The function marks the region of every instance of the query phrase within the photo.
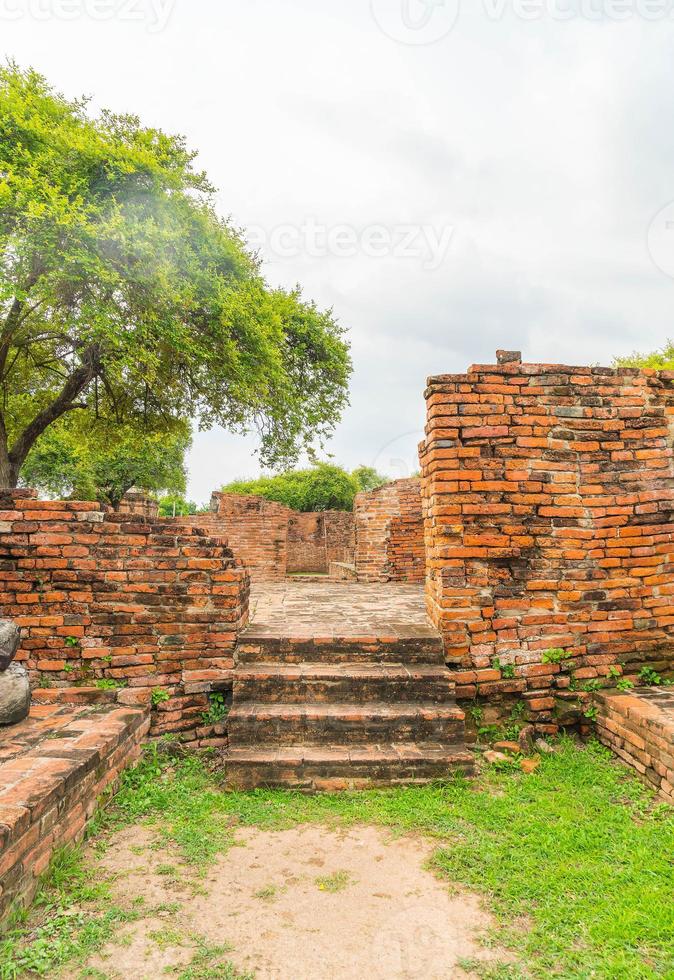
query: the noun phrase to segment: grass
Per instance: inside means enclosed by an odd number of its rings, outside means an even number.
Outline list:
[[[336,893],[341,891],[348,887],[353,881],[351,874],[347,871],[343,870],[339,870],[328,876],[320,876],[315,879],[315,883],[320,890],[332,893]]]
[[[674,977],[674,809],[653,803],[651,794],[594,742],[583,748],[566,739],[555,754],[543,757],[538,771],[528,776],[512,768],[490,768],[474,784],[461,780],[415,788],[313,796],[277,791],[225,794],[203,760],[193,756],[171,761],[154,752],[124,776],[121,791],[90,829],[102,846],[118,828],[141,821],[197,876],[233,843],[237,825],[279,829],[309,822],[335,825],[378,824],[398,833],[417,831],[433,837],[438,845],[431,863],[437,875],[481,893],[496,919],[496,928],[485,940],[510,950],[513,962],[472,966],[491,980],[523,978],[629,978],[633,980]],[[108,887],[88,871],[77,856],[68,871],[61,856],[27,921],[18,923],[0,950],[0,979],[53,974],[67,962],[84,961],[91,952],[105,944],[123,922],[129,922],[143,910],[115,908]],[[183,980],[214,977],[241,979],[230,962],[197,953],[191,965],[174,971]]]

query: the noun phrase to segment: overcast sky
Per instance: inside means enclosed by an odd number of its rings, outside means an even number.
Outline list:
[[[526,361],[610,362],[614,355],[662,345],[672,329],[674,287],[674,194],[674,0],[557,0],[423,0],[0,0],[1,46],[6,56],[39,69],[66,95],[90,94],[96,106],[138,113],[145,122],[186,136],[218,190],[218,208],[247,230],[264,255],[267,280],[288,287],[298,282],[320,305],[331,306],[350,335],[354,362],[350,406],[329,447],[336,461],[352,467],[365,462],[398,476],[415,469],[414,449],[423,427],[423,389],[427,375],[462,370],[474,362],[492,362],[497,347],[522,349]],[[190,496],[202,502],[226,479],[258,473],[254,441],[215,430],[195,436],[190,462]]]

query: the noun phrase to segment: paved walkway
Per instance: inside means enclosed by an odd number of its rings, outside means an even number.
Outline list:
[[[250,602],[251,624],[248,631],[265,636],[318,637],[328,639],[369,636],[385,638],[437,637],[437,633],[429,623],[426,613],[423,586],[391,583],[380,584],[313,582],[300,582],[291,581],[279,583],[257,583],[252,586]]]

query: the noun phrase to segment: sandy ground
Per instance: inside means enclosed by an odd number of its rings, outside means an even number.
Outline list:
[[[141,980],[168,975],[165,969],[189,964],[195,952],[195,936],[212,944],[230,944],[228,958],[241,970],[253,972],[258,980],[315,980],[423,978],[429,980],[471,976],[457,965],[460,957],[499,958],[498,951],[484,949],[478,939],[492,923],[476,896],[450,888],[424,867],[434,847],[427,841],[412,836],[396,838],[377,828],[366,826],[341,831],[313,825],[282,831],[239,830],[235,845],[201,878],[196,877],[168,852],[151,847],[152,836],[139,826],[120,832],[100,862],[106,871],[119,874],[113,889],[126,906],[135,900],[144,917],[122,928],[117,940],[88,962],[107,977]]]

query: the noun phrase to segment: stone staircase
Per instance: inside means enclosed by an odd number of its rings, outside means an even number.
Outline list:
[[[454,703],[454,684],[445,666],[441,637],[428,627],[397,630],[394,635],[336,637],[271,635],[268,627],[252,624],[241,634],[235,656],[232,708],[228,717],[229,748],[226,759],[227,784],[237,790],[273,785],[306,790],[330,790],[422,782],[473,771],[473,756],[464,747],[464,714]]]

